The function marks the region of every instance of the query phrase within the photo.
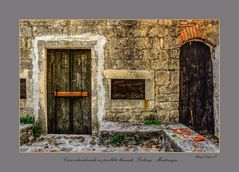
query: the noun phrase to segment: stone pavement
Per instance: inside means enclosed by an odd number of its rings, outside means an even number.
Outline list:
[[[199,134],[183,124],[179,123],[163,124],[159,125],[135,125],[124,123],[118,123],[106,122],[101,125],[99,130],[100,134],[100,138],[101,142],[107,145],[111,142],[114,135],[118,135],[122,132],[126,137],[134,137],[136,136],[146,141],[143,142],[154,144],[157,143],[161,144],[163,149],[167,152],[202,152],[215,153],[220,152],[216,145],[209,140]],[[133,140],[132,138],[127,140]]]
[[[174,124],[163,124],[159,126],[153,125],[148,126],[144,125],[132,125],[125,123],[118,123],[106,122],[101,125],[99,132],[99,138],[94,136],[88,135],[77,135],[55,134],[49,134],[36,139],[35,142],[26,144],[20,146],[20,152],[57,152],[62,153],[66,152],[73,153],[97,153],[108,152],[133,153],[131,152],[140,153],[148,153],[171,152],[205,152],[216,153],[220,151],[213,143],[197,133],[186,126],[180,123]],[[117,145],[112,144],[112,139],[115,135],[119,135],[124,136],[124,141]],[[137,138],[139,142],[135,143],[135,138]]]
[[[109,146],[104,146],[99,144],[99,139],[93,136],[87,135],[76,135],[54,134],[47,134],[49,135],[39,137],[36,142],[29,145],[26,144],[21,146],[19,151],[24,153],[45,152],[43,153],[52,152],[66,153],[64,152],[73,153],[97,153],[102,152],[100,153],[109,152],[145,152],[143,153],[150,152],[160,152],[165,150],[161,149],[161,145],[141,145],[143,146],[138,145],[118,146],[119,147]]]

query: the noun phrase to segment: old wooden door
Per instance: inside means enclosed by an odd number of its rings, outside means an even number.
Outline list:
[[[183,123],[197,131],[204,130],[208,130],[209,133],[214,133],[214,126],[213,103],[213,73],[210,49],[207,45],[201,42],[193,41],[195,42],[190,42],[183,45],[180,50],[180,95],[179,110],[180,116],[179,121]]]
[[[48,124],[48,133],[56,133],[79,134],[91,134],[91,100],[90,96],[91,90],[91,74],[90,51],[86,50],[74,50],[62,49],[64,50],[56,49],[48,49],[47,52],[47,99],[48,107],[47,105],[48,114],[47,118]]]

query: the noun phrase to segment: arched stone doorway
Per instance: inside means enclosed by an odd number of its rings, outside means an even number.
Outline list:
[[[199,41],[191,41],[182,45],[180,49],[180,82],[179,105],[179,121],[197,131],[206,130],[210,133],[214,134],[214,126],[213,99],[213,68],[212,64],[210,47],[203,43]]]

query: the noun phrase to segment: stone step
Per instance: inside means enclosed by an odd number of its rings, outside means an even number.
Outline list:
[[[152,125],[148,126],[144,125],[134,125],[125,123],[121,123],[105,122],[100,127],[99,131],[99,135],[100,143],[104,145],[113,145],[117,146],[122,145],[129,145],[150,144],[159,144],[160,142],[160,138],[162,135],[163,129],[162,131],[162,126]]]
[[[216,153],[220,150],[211,142],[186,126],[180,123],[173,124],[151,125],[134,125],[126,123],[103,122],[100,126],[99,133],[99,138],[100,144],[117,146],[124,145],[138,145],[143,144],[162,145],[164,150],[167,152],[210,152]],[[197,140],[197,138],[203,138],[203,140]]]
[[[219,151],[219,149],[210,141],[204,137],[200,135],[196,132],[192,130],[186,126],[182,124],[178,125],[172,125],[165,128],[163,134],[165,136],[161,137],[165,140],[162,140],[163,145],[165,146],[165,150],[172,152],[201,152],[214,153],[218,153]],[[197,140],[195,139],[200,138],[204,140]],[[179,130],[171,130],[173,129],[177,128],[176,129],[178,128]],[[179,128],[183,129],[184,130],[180,130],[181,129]]]

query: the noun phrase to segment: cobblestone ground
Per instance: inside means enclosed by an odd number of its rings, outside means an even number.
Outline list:
[[[112,152],[145,152],[143,153],[150,152],[164,152],[162,145],[152,145],[148,144],[142,145],[130,145],[117,147],[111,146],[104,146],[99,144],[99,139],[96,137],[88,135],[74,135],[52,134],[48,134],[50,135],[42,136],[35,141],[35,142],[23,145],[20,146],[20,152],[24,152],[28,153],[35,152],[59,152],[64,153],[62,152],[77,153],[83,153]]]

